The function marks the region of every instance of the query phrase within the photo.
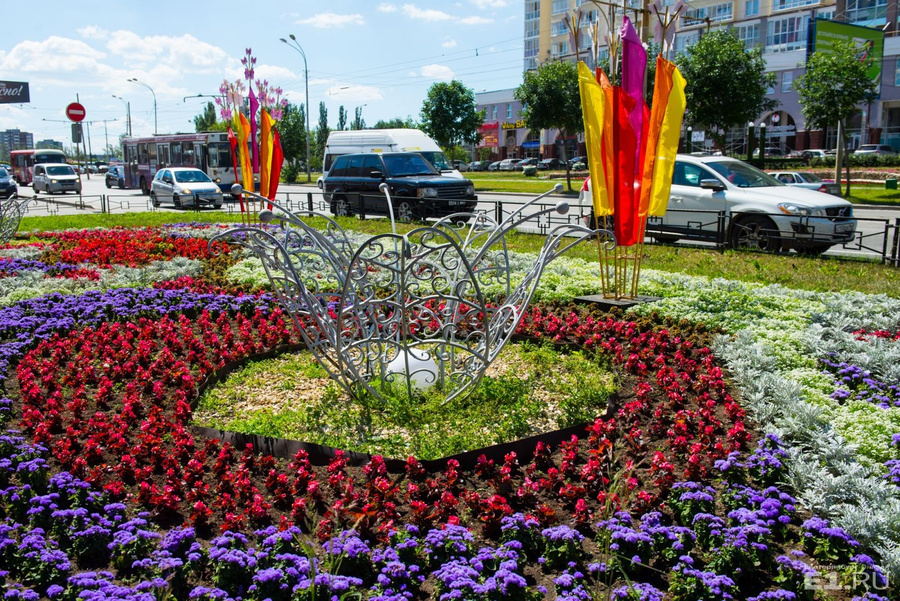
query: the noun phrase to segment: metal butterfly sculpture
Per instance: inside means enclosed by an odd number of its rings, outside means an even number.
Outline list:
[[[264,198],[251,195],[277,209],[259,211],[260,226],[240,226],[216,236],[247,248],[261,260],[279,302],[292,317],[311,353],[331,377],[355,399],[368,392],[381,402],[390,383],[400,384],[410,396],[416,389],[435,384],[441,388],[446,402],[471,392],[514,333],[548,263],[580,241],[593,237],[611,249],[616,243],[611,231],[590,229],[578,224],[561,224],[551,230],[533,265],[513,289],[506,234],[526,221],[554,212],[565,214],[570,206],[564,201],[526,216],[523,211],[562,187],[559,183],[554,189],[529,201],[500,223],[483,213],[457,213],[402,235],[396,233],[371,236],[359,246],[352,244],[345,231],[332,218],[312,210],[298,213],[326,220],[324,232],[311,227],[291,212]],[[501,290],[497,303],[488,302],[483,289]],[[387,199],[393,224],[392,202],[386,183],[380,187]],[[231,193],[248,194],[237,183]],[[281,228],[266,224],[280,220]]]
[[[17,231],[28,204],[35,198],[29,197],[27,198],[9,198],[0,202],[0,243],[6,244],[10,241]]]

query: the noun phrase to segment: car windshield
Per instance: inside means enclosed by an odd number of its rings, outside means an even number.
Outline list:
[[[196,183],[200,182],[205,183],[213,181],[203,172],[198,170],[188,170],[186,171],[175,171],[173,172],[175,180],[180,183]]]
[[[810,182],[822,182],[823,180],[817,175],[813,173],[807,172],[800,172],[799,174],[805,181]]]
[[[423,156],[416,154],[393,154],[388,153],[381,155],[390,174],[394,176],[431,175],[437,174],[436,170]]]
[[[750,187],[751,188],[775,186],[783,186],[784,184],[768,174],[748,164],[738,161],[706,162],[706,166],[715,171],[724,177],[730,182],[739,187],[744,188]]]
[[[7,169],[0,168],[0,178],[5,178],[9,176],[9,173],[5,170]]]
[[[443,153],[439,151],[420,151],[419,153],[438,170],[452,170],[453,168],[449,163]]]
[[[48,175],[58,176],[67,175],[76,175],[74,169],[69,166],[51,166],[46,169]]]

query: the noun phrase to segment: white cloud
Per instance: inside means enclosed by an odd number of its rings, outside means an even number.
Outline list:
[[[495,21],[492,19],[483,17],[475,16],[470,16],[459,19],[459,23],[466,25],[484,25],[493,23]]]
[[[326,91],[326,96],[331,97],[334,101],[357,103],[372,101],[382,100],[383,96],[379,88],[373,86],[369,86],[356,84],[336,84],[329,87]]]
[[[122,57],[124,65],[131,68],[160,69],[170,69],[190,73],[204,73],[221,72],[224,65],[229,62],[230,57],[223,49],[199,40],[190,34],[178,37],[160,36],[141,37],[131,31],[117,31],[112,33],[106,45],[110,52]]]
[[[388,3],[382,3],[375,9],[380,12],[389,13],[393,13],[398,10],[396,5]]]
[[[421,68],[421,76],[434,79],[445,79],[449,80],[453,78],[454,72],[448,66],[433,64],[431,65],[426,65]]]
[[[106,39],[110,33],[106,30],[95,26],[85,26],[87,27],[80,28],[76,30],[83,38],[90,39]]]
[[[470,0],[470,2],[478,8],[483,10],[488,9],[497,9],[504,8],[510,5],[509,0]]]
[[[425,10],[421,9],[415,5],[411,4],[405,4],[401,7],[406,16],[412,19],[432,22],[436,22],[454,20],[454,17],[441,11],[431,9]]]
[[[6,53],[0,65],[0,72],[6,72],[15,71],[37,73],[96,71],[99,63],[106,55],[81,41],[56,36],[52,36],[41,42],[29,41],[23,42],[15,46]]]
[[[457,44],[456,40],[452,39],[448,39],[441,44],[443,48],[451,49],[457,46]]]
[[[339,28],[348,25],[364,25],[365,21],[362,15],[358,13],[341,15],[334,13],[320,13],[309,18],[296,21],[297,24],[310,25],[317,28]]]

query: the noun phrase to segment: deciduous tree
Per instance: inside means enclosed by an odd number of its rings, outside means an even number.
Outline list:
[[[421,110],[422,128],[441,148],[448,149],[462,143],[476,143],[480,137],[479,131],[484,119],[484,112],[476,110],[475,93],[456,79],[449,83],[441,82],[432,85],[429,89]]]
[[[727,29],[716,29],[706,34],[683,54],[679,55],[675,61],[686,81],[686,103],[687,109],[685,123],[693,126],[694,130],[703,129],[714,139],[720,148],[725,148],[725,131],[736,126],[744,126],[762,113],[773,110],[779,103],[775,99],[767,97],[767,89],[775,83],[775,74],[766,72],[766,62],[759,47],[747,51],[743,42]]]

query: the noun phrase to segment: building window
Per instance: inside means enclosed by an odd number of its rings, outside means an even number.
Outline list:
[[[751,25],[743,25],[736,27],[737,37],[744,42],[745,48],[749,50],[759,45],[760,42],[759,37],[759,24],[756,23]]]
[[[568,0],[553,0],[552,9],[552,14],[555,15],[560,14],[564,14],[568,12],[569,6]]]
[[[683,52],[698,41],[700,36],[699,31],[691,31],[693,32],[677,33],[675,40],[675,47],[676,53]]]
[[[562,20],[558,20],[551,23],[551,36],[567,35],[568,29],[565,22]]]
[[[816,12],[816,17],[827,20],[834,20],[835,9],[833,7],[830,9],[822,9]]]
[[[539,20],[540,15],[540,1],[538,0],[537,1],[527,0],[525,6],[525,21]]]
[[[777,11],[791,9],[810,5],[819,4],[821,0],[773,0],[773,11]]]
[[[775,75],[775,80],[772,85],[767,86],[766,95],[770,95],[775,93],[775,87],[777,84],[778,74],[777,72],[773,75]]]
[[[507,119],[511,119],[513,115],[512,114],[512,104],[507,104],[506,117]]]
[[[810,17],[806,15],[794,15],[776,19],[770,19],[767,24],[766,52],[785,52],[805,48],[807,39],[807,30]]]
[[[896,62],[895,67],[895,75],[894,84],[896,87],[900,87],[900,60],[899,58]]]
[[[492,108],[492,120],[495,121],[497,120],[498,112],[497,107],[495,104]]]
[[[692,25],[696,25],[709,19],[710,22],[723,22],[733,20],[733,2],[722,3],[706,7],[686,10],[682,17],[682,27],[688,27]]]
[[[887,10],[887,0],[847,0],[845,14],[846,21],[858,24],[862,23],[877,24],[882,24],[886,22]]]
[[[568,41],[563,41],[551,45],[551,55],[554,57],[559,57],[568,54]]]
[[[783,73],[781,89],[782,93],[787,93],[793,91],[793,83],[794,75],[792,71],[787,71]]]
[[[759,0],[745,0],[745,15],[746,17],[758,15],[759,13]]]

